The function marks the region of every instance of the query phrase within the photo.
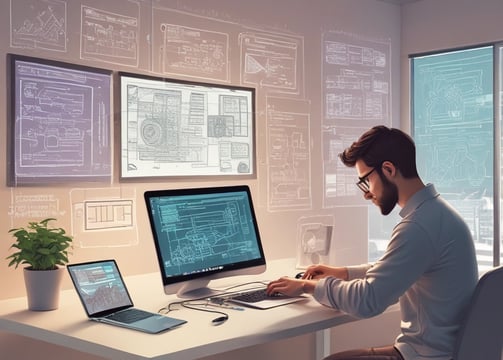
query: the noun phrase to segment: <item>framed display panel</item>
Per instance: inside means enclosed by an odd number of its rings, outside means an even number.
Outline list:
[[[8,165],[9,169],[8,182],[9,186],[28,185],[37,185],[66,182],[112,182],[111,108],[112,71],[12,54],[8,54],[8,113],[10,118],[8,122]]]
[[[255,177],[255,139],[254,135],[255,119],[255,89],[235,86],[228,86],[191,82],[126,73],[119,73],[121,128],[121,179],[153,177],[241,176],[246,177]]]

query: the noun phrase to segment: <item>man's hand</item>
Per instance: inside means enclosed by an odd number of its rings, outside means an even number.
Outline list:
[[[302,277],[302,279],[319,279],[331,276],[344,280],[348,280],[348,270],[344,267],[333,267],[321,264],[315,264],[317,265],[312,265],[307,268]]]
[[[276,293],[280,293],[289,296],[297,296],[301,295],[305,293],[304,288],[304,284],[306,280],[290,278],[291,277],[282,277],[278,279],[270,282],[267,287],[267,295],[273,295]]]
[[[316,284],[318,280],[329,276],[336,277],[343,280],[348,280],[348,272],[346,267],[333,267],[320,264],[316,264],[308,267],[300,279],[292,278],[286,276],[270,282],[267,287],[267,291],[268,295],[272,295],[275,293],[280,293],[289,296],[298,296],[304,294],[304,293],[313,294]]]

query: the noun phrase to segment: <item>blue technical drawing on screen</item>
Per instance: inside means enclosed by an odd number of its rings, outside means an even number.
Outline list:
[[[173,276],[218,270],[222,269],[225,265],[260,258],[261,252],[255,231],[252,213],[246,192],[236,193],[203,194],[173,197],[160,197],[151,199],[152,214],[156,225],[157,236],[166,276]]]

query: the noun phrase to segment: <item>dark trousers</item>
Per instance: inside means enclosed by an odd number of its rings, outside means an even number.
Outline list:
[[[403,359],[399,352],[392,346],[385,346],[387,347],[372,348],[352,350],[342,352],[330,355],[323,360],[390,360],[403,360]]]

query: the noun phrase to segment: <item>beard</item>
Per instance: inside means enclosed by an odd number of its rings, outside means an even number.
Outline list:
[[[377,203],[377,204],[381,211],[382,215],[388,215],[394,208],[398,201],[398,190],[396,185],[388,180],[384,175],[379,174],[383,185],[383,189],[381,199]]]

